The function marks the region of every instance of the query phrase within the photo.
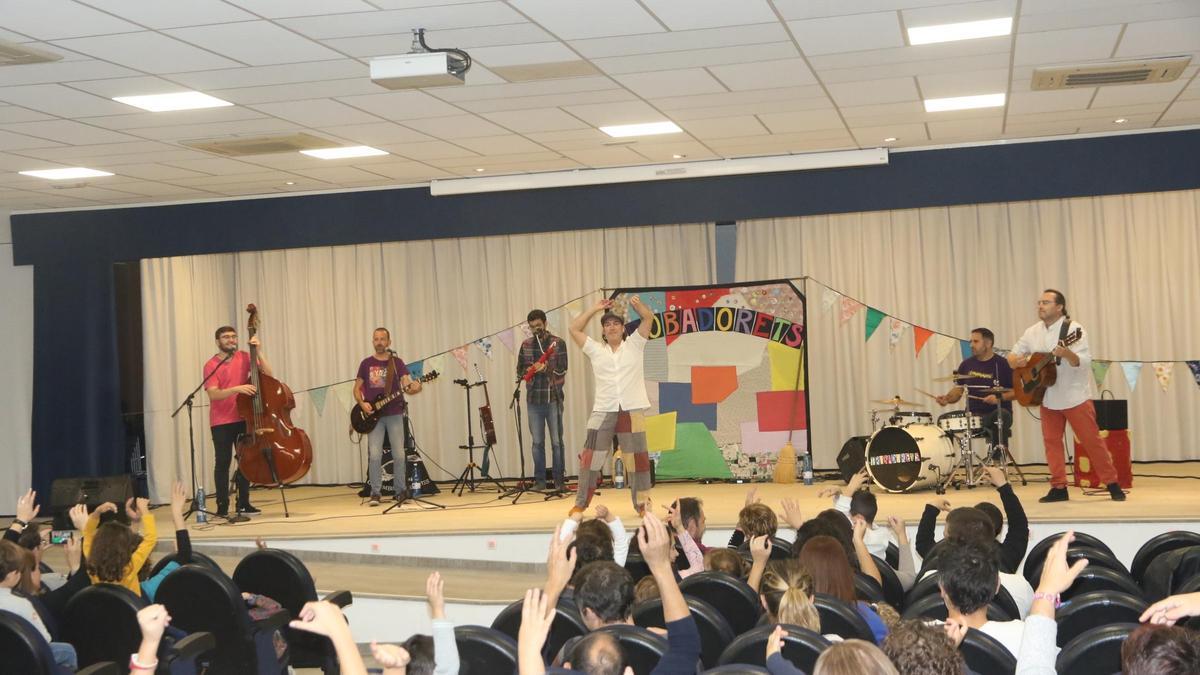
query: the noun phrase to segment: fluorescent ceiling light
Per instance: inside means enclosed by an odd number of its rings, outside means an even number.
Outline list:
[[[1005,105],[1005,93],[931,99],[924,99],[924,105],[926,112],[939,112],[994,107],[999,107]]]
[[[229,106],[234,104],[197,91],[188,91],[166,94],[133,96],[113,97],[115,101],[153,112],[159,112],[198,109]]]
[[[73,167],[71,168],[66,168],[42,170],[20,171],[19,174],[51,180],[60,180],[112,176],[112,173],[80,167]]]
[[[368,146],[349,146],[347,147],[340,147],[306,150],[301,150],[300,153],[313,157],[323,159],[338,159],[360,157],[385,155],[389,154],[388,152]]]
[[[1012,28],[1012,17],[996,19],[908,28],[909,44],[916,45],[946,42],[1009,35]]]
[[[640,166],[574,170],[526,174],[432,180],[430,184],[430,195],[437,196],[606,184],[613,184],[721,176],[773,173],[831,168],[888,164],[888,151],[884,148],[863,149],[751,158],[711,160]]]
[[[643,136],[683,132],[681,128],[674,123],[669,121],[660,122],[607,126],[600,126],[600,130],[612,137],[620,138],[624,137]]]

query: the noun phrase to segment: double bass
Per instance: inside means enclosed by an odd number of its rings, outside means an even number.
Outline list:
[[[246,432],[237,440],[236,449],[240,470],[250,483],[258,485],[281,486],[298,480],[307,474],[312,464],[312,444],[305,431],[292,423],[289,412],[295,408],[294,394],[286,384],[260,371],[256,344],[249,346],[250,364],[250,382],[255,388],[255,395],[238,394],[237,409],[246,424]],[[251,338],[256,335],[259,325],[257,309],[253,303],[246,308],[249,315],[247,329]]]

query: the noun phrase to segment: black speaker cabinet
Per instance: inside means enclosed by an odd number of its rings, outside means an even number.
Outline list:
[[[1093,400],[1098,426],[1101,431],[1128,430],[1128,404],[1127,400],[1109,399],[1097,399]]]
[[[842,447],[836,459],[838,469],[843,478],[847,482],[865,466],[867,448],[870,438],[869,436],[854,436],[847,440]]]
[[[112,502],[118,506],[118,512],[123,518],[125,501],[129,498],[135,496],[132,475],[122,474],[113,476],[60,478],[53,481],[51,492],[51,507],[54,529],[64,530],[73,528],[68,512],[74,505],[82,503],[87,505],[89,512],[105,502]]]

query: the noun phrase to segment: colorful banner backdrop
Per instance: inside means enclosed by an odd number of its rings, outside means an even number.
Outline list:
[[[620,289],[613,293],[614,311],[626,318],[628,331],[641,322],[627,300],[637,294],[655,312],[645,355],[645,378],[652,405],[646,419],[649,447],[659,454],[657,474],[660,478],[700,478],[757,477],[766,475],[789,436],[794,446],[808,448],[806,372],[806,302],[804,294],[789,282],[764,282],[735,286],[713,286],[678,288]]]

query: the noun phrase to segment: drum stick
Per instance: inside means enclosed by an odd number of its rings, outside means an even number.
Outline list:
[[[914,388],[914,390],[921,394],[922,394],[931,398],[936,399],[937,395],[927,392],[918,388]]]

